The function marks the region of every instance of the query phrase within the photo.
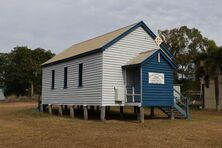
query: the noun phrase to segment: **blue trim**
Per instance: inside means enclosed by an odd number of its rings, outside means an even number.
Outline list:
[[[123,33],[108,43],[103,46],[102,49],[104,50],[111,46],[118,41],[127,35],[132,32],[136,29],[141,26],[141,22],[138,23]]]
[[[154,41],[156,37],[156,36],[146,24],[142,21],[140,22],[141,24],[141,28],[142,26],[144,30],[151,36]],[[165,43],[163,43],[159,46],[170,56],[170,58],[174,60],[176,58],[174,56],[167,47]]]
[[[83,57],[90,55],[92,55],[98,53],[103,51],[101,50],[103,49],[100,48],[87,52],[74,56],[64,59],[50,63],[42,65],[41,66],[42,68],[53,65],[64,62],[71,61],[71,60]]]
[[[63,59],[58,61],[43,65],[40,67],[46,67],[52,65],[54,65],[58,63],[65,62],[78,58],[85,56],[86,56],[97,53],[103,51],[121,39],[136,29],[141,26],[151,37],[154,41],[156,37],[156,36],[143,21],[140,21],[140,22],[133,26],[129,29],[111,41],[103,46],[103,47],[96,49],[93,50],[88,52],[83,53],[79,55],[74,56],[69,58]],[[175,59],[173,55],[170,51],[163,42],[160,46],[169,56],[171,59]]]
[[[170,62],[169,57],[166,56],[161,49],[160,49],[155,52],[149,57],[141,64],[142,70],[142,106],[174,106],[173,89],[173,70],[174,72],[173,64]],[[153,72],[162,73],[164,74],[164,84],[157,84],[149,83],[149,72]],[[159,53],[161,54],[160,59],[160,63],[157,59]]]
[[[123,65],[122,68],[126,68],[135,67],[140,67],[141,65],[141,63],[137,64],[129,65]]]
[[[167,52],[167,53],[173,61],[174,59],[175,61],[175,57],[174,56],[166,46],[168,46],[164,43],[163,43],[159,46],[166,52]],[[166,50],[164,50],[164,49],[165,49]]]
[[[112,45],[127,35],[139,27],[141,27],[150,35],[153,40],[155,40],[156,36],[146,24],[142,21],[141,21],[135,25],[131,28],[114,39],[110,42],[103,46],[102,49],[104,50]],[[175,58],[168,48],[167,47],[165,43],[163,43],[159,46],[169,55],[167,56],[171,56],[169,57],[174,60]]]
[[[171,60],[159,49],[160,50],[158,50],[155,52],[140,64],[142,65],[147,62],[159,53],[161,53],[161,54],[165,60],[169,63],[172,68],[175,69],[177,68],[177,65]]]

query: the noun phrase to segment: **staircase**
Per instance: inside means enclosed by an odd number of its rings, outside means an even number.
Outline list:
[[[171,107],[159,107],[160,110],[164,112],[164,113],[170,117],[172,112],[173,112],[174,117],[180,119],[190,119],[189,108],[189,98],[186,97],[181,94],[176,90],[174,88],[174,92],[176,92],[180,97],[181,98],[176,98],[175,96],[174,101],[174,105]]]

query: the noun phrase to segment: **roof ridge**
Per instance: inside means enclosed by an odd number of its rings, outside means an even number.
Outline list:
[[[43,68],[44,66],[48,66],[54,63],[58,63],[64,61],[66,61],[92,53],[100,52],[107,48],[111,45],[139,27],[143,27],[146,32],[146,24],[142,21],[140,21],[124,27],[120,28],[104,34],[89,39],[78,43],[76,44],[74,44],[65,50],[57,54],[52,58],[42,64]],[[149,33],[149,29],[147,32],[148,33]]]
[[[130,25],[117,29],[103,34],[98,36],[96,36],[92,38],[85,40],[75,44],[71,45],[71,47],[85,42],[96,39],[97,38],[101,37],[114,32],[121,30],[128,27],[132,26],[132,27],[139,23],[139,22],[135,23],[134,23]],[[128,31],[130,29],[129,27]]]

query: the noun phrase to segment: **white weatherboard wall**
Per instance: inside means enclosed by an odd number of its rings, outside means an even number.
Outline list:
[[[90,105],[101,105],[102,93],[102,53],[98,53],[92,55],[81,58],[75,59],[71,61],[66,62],[50,66],[43,68],[42,94],[42,103],[45,104],[74,104],[85,105],[83,104]],[[78,72],[79,64],[83,62],[83,85],[82,87],[78,87]],[[64,83],[64,67],[68,67],[68,86],[65,90],[63,87]],[[55,70],[55,89],[51,89],[52,75],[51,76],[52,70]]]
[[[160,49],[159,48],[155,42],[145,31],[142,27],[140,27],[135,30],[114,44],[104,51],[103,56],[103,86],[102,88],[103,92],[102,97],[102,105],[114,105],[112,106],[118,105],[115,101],[114,87],[124,87],[124,73],[122,69],[122,66],[141,52],[148,50],[156,49]]]

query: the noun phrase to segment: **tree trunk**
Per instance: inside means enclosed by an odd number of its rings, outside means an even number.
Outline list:
[[[220,106],[219,93],[219,80],[218,76],[219,75],[215,76],[214,80],[215,88],[215,92],[216,106],[216,110],[219,111],[220,111]]]

